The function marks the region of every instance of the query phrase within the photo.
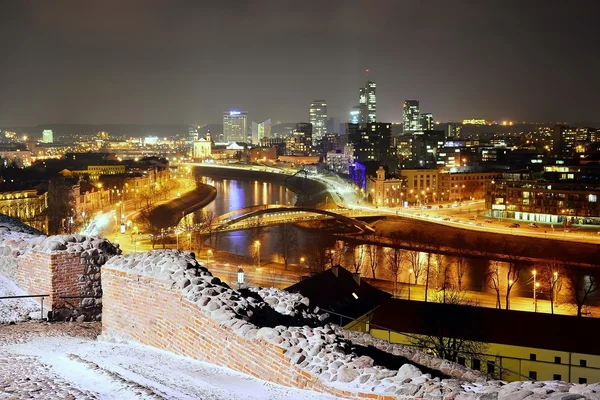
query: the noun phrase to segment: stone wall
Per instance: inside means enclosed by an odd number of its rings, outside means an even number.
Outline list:
[[[479,373],[445,361],[447,373],[430,370],[425,366],[415,365],[400,354],[396,357],[400,367],[386,368],[367,355],[368,347],[357,345],[344,337],[344,330],[337,326],[326,323],[326,315],[308,307],[307,299],[273,289],[234,291],[214,277],[189,254],[164,250],[128,256],[114,257],[102,267],[103,303],[103,340],[130,340],[182,355],[224,366],[276,383],[323,392],[346,398],[396,399],[417,394],[424,398],[440,398],[443,388],[448,387],[451,394],[455,391],[465,391],[458,385],[450,386],[460,376],[464,382],[484,384],[487,380]],[[402,345],[395,345],[387,357],[395,358],[394,349],[401,349]],[[418,367],[425,368],[429,373],[424,374]]]
[[[62,320],[96,320],[101,318],[101,298],[100,268],[109,257],[120,253],[120,249],[104,239],[79,235],[58,235],[48,237],[24,225],[0,215],[0,273],[16,283],[22,289],[32,295],[49,295],[44,301],[44,308],[50,310],[49,317]]]

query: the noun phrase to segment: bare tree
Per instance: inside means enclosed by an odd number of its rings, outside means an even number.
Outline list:
[[[458,233],[453,237],[452,244],[453,248],[457,251],[456,259],[455,263],[456,267],[455,272],[456,270],[457,287],[459,291],[463,291],[463,283],[464,277],[467,271],[468,263],[468,255],[469,251],[465,235],[462,233]]]
[[[500,262],[496,260],[489,260],[487,266],[485,276],[485,282],[487,286],[494,290],[496,297],[496,308],[501,310],[501,302],[500,269]]]
[[[379,252],[380,248],[376,245],[370,244],[371,245],[366,245],[368,257],[368,264],[372,273],[372,278],[376,280],[376,271],[379,265]]]
[[[353,246],[352,251],[352,272],[356,274],[361,274],[362,270],[364,266],[366,255],[365,245],[361,245],[357,246]]]
[[[507,238],[503,237],[500,242],[500,245],[503,253],[507,258],[507,267],[508,265],[506,276],[506,295],[505,293],[506,309],[510,310],[510,294],[514,286],[520,280],[520,273],[523,267],[524,256],[527,251],[527,247],[523,246],[518,246],[510,243]]]
[[[323,233],[321,232],[315,232],[308,236],[307,245],[308,250],[305,262],[311,273],[315,273],[323,271],[326,267],[327,264],[331,262],[331,254],[330,252],[333,245],[332,239]]]
[[[542,265],[541,272],[541,281],[544,290],[546,290],[549,294],[550,299],[551,313],[554,314],[554,309],[559,294],[562,288],[562,273],[565,269],[564,263],[554,258],[548,260]]]
[[[574,306],[578,317],[589,314],[587,308],[590,296],[599,289],[598,280],[599,271],[597,266],[584,270],[575,268],[571,266],[565,266],[563,269],[563,274],[565,277],[567,289],[567,296],[568,302]]]
[[[290,224],[283,224],[276,227],[275,232],[276,236],[276,245],[284,261],[284,267],[286,271],[288,268],[289,260],[293,255],[297,248],[298,242],[298,236],[296,231],[294,227]]]
[[[385,259],[393,284],[393,296],[399,296],[398,283],[398,279],[400,274],[402,273],[404,260],[404,252],[398,247],[392,247],[388,248],[385,254]],[[400,236],[395,233],[390,238],[392,245],[396,244],[397,246],[401,241]]]
[[[408,250],[407,253],[408,263],[410,267],[415,278],[415,284],[418,284],[419,277],[422,275],[423,269],[423,263],[421,259],[421,252],[418,250]],[[410,274],[409,277],[410,280]]]
[[[423,350],[427,350],[437,357],[456,362],[458,362],[459,357],[483,359],[486,352],[489,346],[485,343],[462,339],[452,334],[452,329],[446,329],[440,325],[438,333],[434,333],[430,335],[418,335],[411,340],[412,344]],[[465,291],[453,290],[447,290],[444,302],[450,304],[472,306],[476,306],[478,303],[465,297]],[[439,295],[435,300],[441,302]]]
[[[436,282],[438,290],[438,294],[437,297],[441,299],[443,303],[446,303],[447,292],[453,288],[452,281],[452,275],[451,264],[447,262],[446,256],[439,252],[434,254],[436,264],[436,268],[437,272],[436,277]]]
[[[139,212],[138,217],[138,223],[141,227],[143,232],[150,234],[152,249],[154,249],[158,236],[160,233],[160,228],[156,224],[155,220],[152,215],[152,207],[145,207]]]
[[[48,232],[52,235],[63,233],[70,233],[74,220],[74,212],[75,200],[72,189],[74,183],[70,180],[63,177],[57,177],[50,180],[48,191]]]

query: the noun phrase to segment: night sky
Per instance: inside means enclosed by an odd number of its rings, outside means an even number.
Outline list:
[[[307,120],[310,100],[326,99],[330,115],[345,120],[352,105],[357,103],[358,89],[366,81],[365,68],[370,68],[369,78],[377,82],[378,121],[400,121],[403,100],[420,99],[422,112],[433,112],[436,120],[460,120],[473,117],[537,121],[600,122],[600,8],[597,1],[489,0],[412,0],[224,1],[12,1],[0,2],[0,126],[29,125],[44,123],[220,123],[222,112],[231,108],[247,110],[254,121],[270,118],[284,122]]]

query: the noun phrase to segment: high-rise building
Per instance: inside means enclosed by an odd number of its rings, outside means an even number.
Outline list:
[[[438,150],[444,147],[445,141],[445,131],[430,130],[428,131],[423,131],[413,135],[411,145],[413,167],[424,168],[434,168],[438,166]]]
[[[247,126],[247,112],[235,111],[229,111],[223,113],[223,137],[225,141],[230,142],[247,142],[248,127]]]
[[[433,114],[431,113],[422,113],[420,116],[420,125],[422,130],[428,130],[426,131],[433,130],[434,121],[433,123]]]
[[[49,129],[45,129],[47,130],[43,130],[42,134],[42,138],[41,142],[44,143],[52,143],[54,142],[53,137],[53,131]]]
[[[393,161],[395,159],[394,154],[391,137],[391,123],[370,123],[368,124],[347,124],[346,126],[348,137],[348,144],[352,145],[354,149],[354,157],[358,162],[363,163],[373,161],[379,161],[381,164],[395,168]]]
[[[411,133],[422,130],[420,123],[419,101],[415,100],[405,100],[403,107],[403,129],[404,133]]]
[[[312,125],[313,133],[313,140],[317,141],[323,137],[327,134],[327,103],[323,100],[315,100],[310,104],[309,113],[309,121]]]
[[[376,122],[376,83],[372,81],[367,81],[365,87],[359,89],[359,102],[358,109],[359,113],[358,122],[361,123],[371,123]]]
[[[353,106],[352,110],[350,112],[350,117],[349,122],[353,124],[358,124],[360,121],[361,107],[359,106]]]
[[[272,120],[268,119],[260,123],[252,122],[252,130],[251,143],[255,145],[259,145],[263,138],[271,138],[271,121]]]

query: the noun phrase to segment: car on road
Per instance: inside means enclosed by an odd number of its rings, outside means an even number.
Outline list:
[[[509,228],[520,228],[520,225],[516,223],[514,223],[510,225],[509,224]]]
[[[529,224],[529,227],[534,228],[539,228],[539,226],[537,224],[533,223]]]
[[[447,217],[443,218],[444,221],[451,221],[451,218]]]
[[[483,227],[483,224],[481,223],[477,223],[476,226],[481,227]]]
[[[484,220],[486,221],[484,222],[488,223],[492,223],[493,221],[493,220],[489,218]]]

